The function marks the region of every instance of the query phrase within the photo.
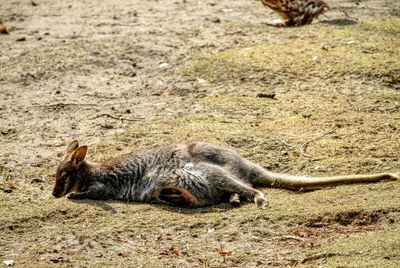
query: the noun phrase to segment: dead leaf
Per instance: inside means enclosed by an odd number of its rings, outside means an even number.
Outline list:
[[[288,264],[290,266],[298,266],[302,263],[300,261],[296,260],[290,260]]]
[[[304,236],[306,235],[298,230],[295,230],[293,233],[294,236],[302,237],[306,237]]]
[[[160,234],[158,235],[156,235],[155,238],[156,241],[160,241],[163,240],[163,236]]]
[[[230,256],[234,253],[233,252],[232,250],[221,250],[217,253],[220,255],[224,257],[229,256]]]
[[[122,252],[118,253],[118,256],[127,257],[129,256],[129,252]]]
[[[180,255],[178,248],[172,247],[169,249],[169,252],[177,256],[181,256]]]
[[[4,24],[0,24],[0,34],[9,34],[9,30],[8,29]]]
[[[9,183],[8,186],[8,188],[14,190],[19,188],[15,185],[15,184]]]

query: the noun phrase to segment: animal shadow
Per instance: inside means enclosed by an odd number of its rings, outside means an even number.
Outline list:
[[[226,211],[236,208],[229,204],[222,203],[214,205],[215,206],[197,207],[196,208],[185,206],[175,206],[170,204],[150,203],[148,204],[150,205],[163,210],[175,213],[180,213],[190,215],[210,213],[217,211]],[[108,204],[103,200],[93,200],[89,199],[75,200],[71,199],[72,202],[79,204],[86,204],[94,206],[102,209],[112,214],[116,214],[119,212],[115,208]],[[142,204],[144,203],[127,202],[133,205],[138,204]],[[112,202],[122,202],[117,200]]]
[[[108,204],[103,201],[99,200],[81,199],[83,200],[69,200],[75,203],[82,204],[88,204],[93,206],[98,207],[102,209],[111,213],[112,214],[117,214],[117,210]]]
[[[320,21],[320,23],[332,25],[343,26],[348,26],[357,24],[357,22],[356,20],[348,19],[334,19],[332,20],[328,20]]]

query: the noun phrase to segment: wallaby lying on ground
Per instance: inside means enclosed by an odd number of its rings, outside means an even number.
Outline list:
[[[266,186],[298,190],[314,190],[333,185],[363,182],[373,182],[398,179],[398,175],[388,173],[364,175],[351,175],[317,178],[293,176],[271,172],[256,164],[242,157],[238,153],[227,148],[204,142],[196,142],[185,145],[179,144],[128,154],[99,164],[86,161],[87,146],[79,146],[78,141],[72,141],[68,147],[56,173],[56,180],[53,192],[54,197],[58,198],[70,193],[67,198],[74,199],[117,199],[142,202],[159,202],[181,206],[202,206],[211,205],[229,200],[231,204],[237,205],[242,201],[254,201],[259,208],[265,208],[268,202],[266,198],[262,192],[253,188],[253,186]]]

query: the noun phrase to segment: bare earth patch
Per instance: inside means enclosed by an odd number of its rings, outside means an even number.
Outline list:
[[[242,0],[78,1],[6,1],[0,3],[0,19],[10,32],[0,36],[0,261],[13,259],[16,267],[43,267],[57,265],[71,267],[287,267],[400,267],[400,181],[336,187],[314,192],[292,192],[275,189],[262,189],[271,198],[270,207],[261,212],[253,203],[234,208],[226,204],[197,209],[177,208],[160,205],[54,199],[50,196],[55,168],[67,143],[75,138],[90,146],[89,159],[102,160],[136,150],[173,143],[204,140],[233,147],[249,158],[272,170],[294,174],[323,175],[400,171],[399,153],[400,149],[400,2],[396,0],[330,1],[331,9],[318,23],[298,28],[282,28],[268,26],[277,16],[254,1]],[[328,132],[323,138],[309,143],[306,157],[300,150],[301,145]]]

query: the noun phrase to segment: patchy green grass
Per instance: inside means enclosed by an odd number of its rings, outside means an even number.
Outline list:
[[[351,237],[342,238],[330,244],[324,246],[308,254],[309,262],[305,262],[305,267],[315,267],[316,264],[323,265],[327,267],[379,267],[399,267],[400,263],[399,251],[400,245],[400,232],[399,225],[391,225],[385,230],[363,234],[356,237],[349,236]],[[315,264],[309,264],[312,259]]]
[[[399,87],[400,65],[398,59],[400,55],[398,48],[400,44],[399,36],[400,20],[398,17],[362,22],[344,27],[333,27],[329,25],[318,25],[318,27],[305,27],[286,30],[286,38],[279,41],[254,47],[227,50],[189,63],[183,68],[183,72],[189,75],[202,78],[212,83],[229,83],[237,85],[258,85],[273,89],[278,84],[287,84],[294,83],[293,79],[300,81],[308,81],[318,79],[331,79],[335,81],[344,77],[354,79],[354,77],[374,83],[379,82],[392,86]]]

